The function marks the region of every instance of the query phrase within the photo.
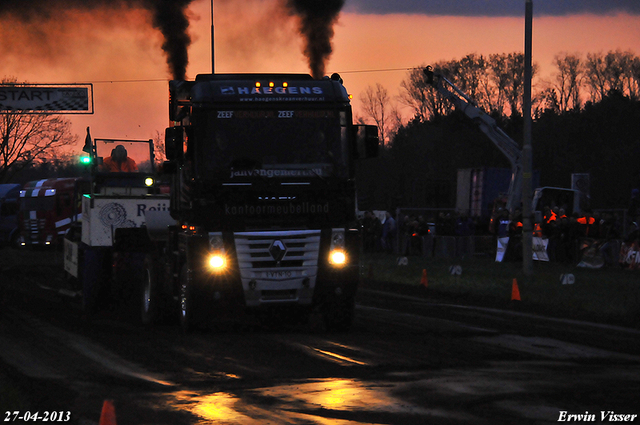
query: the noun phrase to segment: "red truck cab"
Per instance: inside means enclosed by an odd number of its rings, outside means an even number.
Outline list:
[[[83,184],[89,184],[80,178],[55,178],[27,182],[20,193],[19,228],[20,235],[18,240],[19,246],[44,246],[55,245],[62,241],[63,236],[73,221],[78,220],[81,216],[80,198]]]

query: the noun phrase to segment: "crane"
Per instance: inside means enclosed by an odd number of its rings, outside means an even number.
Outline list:
[[[471,119],[505,156],[511,164],[512,174],[508,192],[506,208],[511,212],[520,204],[521,196],[523,171],[522,170],[522,152],[518,144],[505,133],[490,116],[485,113],[478,105],[457,86],[440,73],[434,71],[430,65],[423,70],[427,83],[434,87],[441,95],[452,103],[456,109],[462,112]]]

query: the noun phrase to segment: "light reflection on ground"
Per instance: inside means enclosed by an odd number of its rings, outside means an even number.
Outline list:
[[[399,384],[378,385],[350,379],[321,379],[308,382],[245,390],[242,396],[221,392],[203,395],[188,391],[174,393],[174,407],[187,410],[203,419],[203,423],[230,424],[297,423],[338,424],[351,424],[360,422],[332,417],[331,412],[405,412],[411,411],[417,414],[434,413],[400,400],[390,394]]]
[[[230,394],[224,393],[215,393],[204,396],[199,396],[195,393],[188,391],[182,391],[174,394],[175,398],[175,407],[181,407],[202,418],[208,422],[212,421],[218,424],[252,424],[253,419],[239,412],[236,405],[241,400]]]
[[[366,384],[358,380],[342,379],[324,379],[306,383],[281,386],[261,389],[260,393],[264,396],[276,398],[286,403],[309,409],[320,408],[330,410],[345,410],[349,411],[362,410],[379,410],[388,411],[393,410],[393,406],[401,402],[385,392],[390,388]]]
[[[207,393],[188,391],[173,393],[170,408],[190,412],[200,418],[199,424],[299,424],[340,425],[388,423],[430,423],[483,424],[535,422],[541,424],[557,422],[559,412],[567,410],[578,412],[593,409],[591,398],[584,400],[581,394],[600,391],[597,383],[605,382],[613,386],[614,382],[622,388],[636,388],[640,382],[640,367],[631,364],[595,366],[587,370],[578,362],[533,361],[493,362],[478,368],[462,368],[422,371],[401,371],[388,373],[385,379],[376,378],[372,381],[345,378],[317,379],[289,382],[268,387],[245,387],[236,391]],[[630,413],[636,413],[635,400],[631,397],[622,399]],[[614,396],[608,403],[617,403]]]

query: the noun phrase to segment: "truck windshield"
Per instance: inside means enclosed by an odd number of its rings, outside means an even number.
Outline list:
[[[98,157],[98,172],[105,172],[149,173],[153,171],[153,166],[152,155],[149,141],[115,140],[95,139],[96,152]]]
[[[200,144],[202,151],[196,154],[196,162],[200,164],[200,171],[204,174],[220,176],[224,178],[261,177],[278,177],[285,178],[343,176],[347,173],[346,166],[347,142],[346,127],[340,125],[340,112],[332,110],[222,110],[210,111],[204,116],[206,123],[200,127],[204,133],[197,134],[207,142]]]
[[[55,197],[53,196],[39,197],[25,197],[21,198],[20,205],[20,210],[24,211],[53,210],[55,206]]]

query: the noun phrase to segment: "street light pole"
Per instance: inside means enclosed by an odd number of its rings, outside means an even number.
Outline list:
[[[215,51],[214,30],[214,0],[211,0],[211,73],[215,75]]]
[[[533,244],[532,233],[533,229],[532,220],[532,132],[531,99],[532,61],[532,0],[526,0],[525,15],[525,42],[524,65],[524,87],[523,108],[524,130],[522,157],[523,163],[522,195],[523,229],[523,273],[527,278],[531,278],[533,274]]]

